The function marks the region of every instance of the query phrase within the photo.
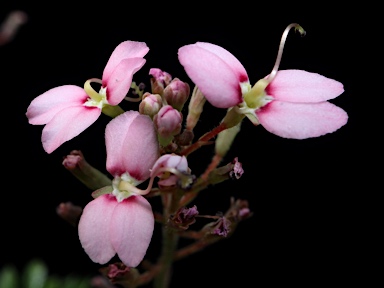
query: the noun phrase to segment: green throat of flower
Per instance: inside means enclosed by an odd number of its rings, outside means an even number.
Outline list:
[[[269,81],[265,79],[261,79],[247,92],[243,95],[244,102],[246,103],[247,107],[253,110],[256,110],[262,107],[271,101],[266,94],[265,89],[268,85]]]
[[[100,92],[96,92],[91,85],[92,82],[100,84],[102,84],[101,80],[96,78],[92,78],[92,79],[87,80],[84,85],[84,89],[86,93],[89,97],[87,101],[84,104],[84,106],[89,107],[96,107],[102,110],[103,113],[113,118],[123,113],[124,112],[121,107],[117,106],[113,106],[108,103],[107,97],[106,93],[107,87],[101,87],[99,91]]]
[[[119,177],[117,176],[113,179],[112,184],[113,189],[112,193],[116,198],[118,202],[120,202],[132,196],[140,194],[141,190],[136,187],[136,186],[141,183],[129,175],[127,172],[125,173]]]

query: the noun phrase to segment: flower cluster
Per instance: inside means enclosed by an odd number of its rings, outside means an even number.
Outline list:
[[[145,85],[133,82],[133,75],[146,64],[145,55],[150,51],[145,42],[124,41],[113,50],[100,79],[92,78],[86,81],[83,88],[75,85],[65,85],[51,89],[33,100],[27,110],[26,115],[31,125],[44,125],[41,139],[44,150],[50,154],[64,143],[74,138],[95,122],[102,113],[112,118],[105,128],[106,168],[110,175],[105,175],[86,161],[82,151],[74,150],[63,159],[63,166],[92,191],[93,199],[83,208],[69,203],[61,203],[58,208],[58,214],[78,229],[80,243],[92,261],[110,266],[101,270],[111,282],[127,287],[136,287],[154,280],[156,287],[167,287],[169,280],[167,276],[173,262],[231,235],[240,222],[252,216],[247,200],[230,198],[227,212],[214,211],[214,215],[201,215],[193,201],[199,193],[208,187],[230,179],[239,180],[244,172],[237,157],[225,165],[220,165],[240,130],[243,119],[247,118],[256,126],[260,125],[270,132],[280,137],[298,139],[317,137],[334,132],[347,123],[348,115],[343,109],[328,101],[344,93],[343,84],[316,73],[300,70],[278,70],[286,37],[292,28],[304,35],[302,27],[295,23],[289,25],[283,33],[276,63],[270,74],[251,85],[247,72],[237,58],[225,49],[212,43],[200,42],[179,47],[177,56],[194,86],[192,90],[190,84],[158,68],[149,68],[150,90],[146,91]],[[226,114],[218,125],[196,140],[194,130],[206,102],[219,109],[226,109]],[[207,144],[214,144],[214,156],[202,175],[195,175],[188,163],[188,159],[194,151]],[[144,260],[157,222],[163,226],[163,252],[156,265]],[[140,101],[138,111],[122,109],[119,105],[123,101]],[[180,236],[195,240],[188,246],[175,250]],[[153,211],[151,201],[155,197],[161,197],[162,211]],[[203,218],[211,221],[199,230],[192,230],[193,224]],[[116,254],[121,262],[109,263]],[[146,273],[139,273],[136,268],[141,264]],[[147,189],[138,188],[143,183],[147,183]],[[100,85],[98,92],[92,87],[96,84]],[[129,92],[136,97],[128,97]]]

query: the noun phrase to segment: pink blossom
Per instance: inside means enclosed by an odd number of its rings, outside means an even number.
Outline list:
[[[261,124],[265,129],[274,134],[286,138],[301,139],[320,136],[335,131],[347,123],[348,115],[344,110],[327,101],[337,97],[344,92],[343,84],[337,81],[318,74],[300,70],[286,70],[278,71],[271,81],[267,77],[260,80],[252,87],[245,69],[241,63],[227,50],[211,43],[197,42],[197,43],[181,47],[178,52],[179,60],[188,75],[212,105],[219,108],[232,108],[248,117],[256,125]]]
[[[124,99],[130,88],[133,76],[147,61],[143,58],[149,50],[146,44],[142,42],[126,41],[119,44],[112,53],[104,69],[101,80],[93,78],[86,81],[83,88],[73,85],[65,85],[53,88],[47,91],[34,99],[30,104],[27,110],[26,115],[30,124],[37,125],[45,125],[42,134],[42,142],[44,150],[48,153],[51,153],[66,141],[70,140],[78,135],[96,121],[102,112],[113,117],[123,112],[117,105]],[[99,92],[94,91],[91,86],[91,82],[95,82],[101,85]]]
[[[107,158],[106,169],[114,177],[109,193],[99,196],[87,204],[80,219],[78,229],[80,241],[85,251],[94,262],[104,264],[117,254],[121,261],[128,267],[136,267],[142,260],[148,248],[154,230],[154,218],[150,203],[146,199],[143,194],[136,186],[149,178],[151,169],[159,156],[157,137],[153,123],[149,116],[143,115],[136,111],[128,111],[112,119],[107,125],[105,135],[106,140]]]

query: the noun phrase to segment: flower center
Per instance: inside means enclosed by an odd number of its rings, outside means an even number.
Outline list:
[[[237,113],[246,115],[255,125],[259,125],[259,121],[257,116],[256,111],[267,104],[273,100],[273,98],[265,93],[265,88],[269,85],[269,81],[265,79],[260,79],[252,88],[249,82],[245,83],[240,83],[241,87],[244,101],[234,108]]]
[[[252,88],[248,88],[248,90],[244,93],[243,94],[243,98],[245,103],[247,107],[251,109],[256,110],[264,106],[268,103],[272,101],[272,98],[265,93],[265,88],[269,85],[269,81],[265,79],[260,79]]]
[[[117,176],[113,179],[112,184],[113,189],[112,193],[116,198],[118,202],[122,202],[125,199],[138,194],[136,186],[140,184],[141,182],[137,180],[132,177],[126,172],[120,176]]]
[[[91,85],[91,82],[95,82],[101,84],[103,82],[99,79],[93,78],[88,80],[87,80],[84,85],[84,89],[88,96],[89,96],[88,100],[84,103],[84,106],[91,107],[99,107],[97,108],[102,109],[107,105],[109,105],[108,101],[106,97],[106,87],[101,87],[99,91],[100,92],[96,92]]]

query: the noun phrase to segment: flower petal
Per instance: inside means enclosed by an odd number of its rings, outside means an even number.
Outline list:
[[[68,107],[77,106],[81,105],[86,101],[88,97],[86,93],[83,88],[73,85],[65,85],[63,86],[56,87],[49,90],[37,97],[32,101],[27,109],[26,115],[29,120],[30,124],[38,125],[42,125],[47,123],[60,111]]]
[[[217,45],[205,42],[197,42],[196,44],[197,46],[202,48],[213,53],[217,56],[221,58],[224,62],[228,64],[235,73],[237,73],[239,81],[242,82],[248,81],[248,78],[247,73],[244,67],[238,59],[232,54],[227,50]]]
[[[184,67],[187,74],[195,84],[201,91],[208,101],[214,106],[220,108],[227,108],[232,107],[242,102],[242,93],[240,83],[249,81],[246,71],[239,61],[230,53],[226,50],[216,45],[199,42],[198,43],[184,46],[178,49],[178,57],[180,62]]]
[[[155,175],[158,170],[164,167],[169,168],[174,168],[182,172],[188,172],[189,169],[187,159],[185,156],[182,156],[174,154],[165,154],[158,158],[153,167],[151,170],[151,177],[154,176],[159,176],[163,174],[163,172],[159,175]]]
[[[348,117],[347,113],[339,107],[329,102],[309,103],[294,103],[278,101],[272,101],[261,109],[262,110],[256,112],[261,125],[270,132],[276,135],[286,138],[302,139],[321,136],[328,133],[332,133],[347,123]]]
[[[136,72],[145,64],[146,60],[143,58],[131,58],[129,59],[125,59],[120,62],[113,71],[108,78],[103,78],[103,87],[107,87],[107,99],[110,105],[118,105],[122,101],[129,91],[132,82],[133,74]]]
[[[154,217],[150,203],[141,195],[132,196],[120,203],[115,207],[110,229],[110,236],[111,242],[121,261],[128,267],[137,267],[143,259],[145,255],[151,240],[154,228]]]
[[[50,122],[46,124],[42,132],[42,141],[43,147],[48,154],[52,152],[65,142],[77,136],[97,120],[101,113],[100,109],[95,107],[75,106],[73,107],[69,107],[60,111],[52,118]]]
[[[104,69],[102,79],[108,82],[108,80],[115,69],[119,64],[123,60],[131,58],[142,58],[148,53],[149,49],[145,42],[129,41],[129,40],[121,43],[115,48],[110,57]]]
[[[268,95],[272,96],[276,100],[292,102],[310,103],[321,102],[335,98],[344,92],[343,84],[335,80],[322,76],[322,75],[301,70],[281,70],[278,71],[274,80],[267,86],[266,91]]]
[[[105,135],[106,140],[107,158],[106,166],[108,171],[114,176],[119,176],[125,172],[127,172],[138,181],[145,181],[150,175],[150,170],[159,156],[159,146],[154,125],[150,117],[146,115],[142,115],[137,111],[128,111],[111,120],[107,125]]]
[[[118,204],[114,196],[109,195],[103,195],[96,198],[87,204],[84,208],[78,225],[78,231],[81,244],[85,251],[91,259],[93,261],[100,264],[106,264],[116,253],[110,239],[110,227],[114,220],[112,217],[114,211]]]

